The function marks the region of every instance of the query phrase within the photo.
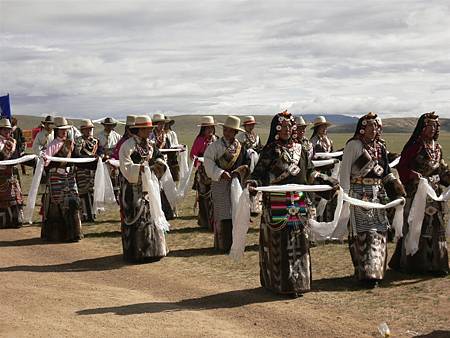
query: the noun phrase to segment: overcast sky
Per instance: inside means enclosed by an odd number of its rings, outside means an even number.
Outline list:
[[[286,106],[294,113],[340,113],[355,115],[370,111],[380,112],[382,116],[415,116],[434,109],[443,117],[450,117],[450,8],[449,1],[355,1],[151,1],[82,1],[62,0],[46,1],[0,0],[0,95],[10,92],[13,113],[40,115],[53,111],[70,116],[98,118],[107,115],[122,117],[128,113],[151,113],[162,111],[171,114],[273,114]]]

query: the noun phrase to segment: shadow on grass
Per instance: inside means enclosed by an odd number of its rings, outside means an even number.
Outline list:
[[[184,215],[176,217],[177,220],[197,220],[197,216],[195,215]]]
[[[95,271],[103,271],[119,269],[127,264],[123,261],[122,254],[116,255],[87,259],[80,260],[68,263],[52,265],[20,265],[0,268],[0,272],[15,272],[19,271],[44,273],[51,272],[72,272]]]
[[[224,255],[224,253],[219,251],[218,251],[212,247],[208,247],[206,248],[197,248],[185,249],[173,250],[169,251],[168,256],[169,257],[186,257],[203,256],[207,256]],[[246,246],[245,252],[246,251],[258,251],[259,245],[255,244],[255,245]]]
[[[176,302],[152,302],[132,304],[120,306],[96,308],[77,311],[77,315],[91,315],[112,313],[118,315],[131,315],[151,313],[158,313],[184,311],[198,311],[216,309],[222,309],[242,307],[246,305],[279,301],[286,301],[286,298],[273,294],[260,287],[258,288],[230,291],[202,297],[187,299]]]
[[[10,241],[0,241],[0,247],[10,247],[38,245],[46,244],[46,242],[45,242],[39,238],[27,238],[29,239],[25,239]]]
[[[121,232],[119,231],[102,231],[104,232],[99,232],[85,233],[84,236],[86,238],[101,238],[105,237],[106,238],[119,237],[121,236]]]
[[[450,337],[450,331],[446,330],[435,330],[437,331],[433,331],[427,334],[419,335],[414,336],[414,337],[419,338],[446,338]]]
[[[323,291],[334,292],[349,292],[365,290],[369,290],[368,288],[353,276],[349,276],[326,278],[315,280],[313,280],[311,287],[313,292],[319,292]],[[417,284],[436,277],[427,275],[407,274],[388,269],[385,274],[385,278],[380,283],[380,288],[389,288]]]

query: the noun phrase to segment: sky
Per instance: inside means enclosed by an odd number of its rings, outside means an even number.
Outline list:
[[[42,115],[52,112],[70,117],[100,118],[107,115],[122,118],[127,114],[148,114],[163,112],[170,115],[193,114],[274,114],[285,108],[296,114],[307,113],[360,115],[370,111],[378,112],[383,117],[416,116],[435,109],[442,117],[450,117],[450,4],[449,0],[437,1],[279,1],[194,1],[107,1],[60,0],[46,1],[0,0],[0,95],[10,93],[13,114]]]

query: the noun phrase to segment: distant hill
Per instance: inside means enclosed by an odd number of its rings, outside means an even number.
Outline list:
[[[382,120],[383,124],[383,132],[388,133],[412,133],[417,123],[418,118],[408,117],[406,118],[388,118]],[[335,133],[351,133],[355,131],[356,123],[349,124],[345,124],[336,126],[329,130]],[[440,118],[441,127],[441,131],[450,132],[450,119]]]
[[[383,119],[383,128],[385,133],[411,133],[416,125],[418,118],[408,117],[406,118],[391,118]],[[331,114],[333,115],[326,115],[327,120],[334,124],[329,130],[333,133],[353,133],[355,129],[358,118],[344,115]],[[201,115],[182,115],[175,117],[176,121],[174,128],[181,133],[192,134],[196,134],[198,131],[197,125]],[[16,115],[19,125],[23,129],[30,129],[38,126],[43,117],[39,116]],[[273,116],[263,115],[256,115],[256,119],[258,122],[257,131],[267,133]],[[442,131],[450,132],[450,119],[441,119],[441,127]],[[302,115],[306,121],[311,122],[319,115],[306,114]],[[226,119],[226,115],[217,115],[215,118],[217,122],[222,122]],[[69,119],[69,123],[73,123],[77,128],[80,124],[80,119]],[[123,125],[118,125],[117,131],[122,134],[124,128]],[[101,124],[96,124],[96,132],[102,129]]]

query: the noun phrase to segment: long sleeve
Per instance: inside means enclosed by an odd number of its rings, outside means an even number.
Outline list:
[[[220,150],[220,140],[213,143],[207,147],[204,156],[204,165],[206,173],[213,181],[219,181],[222,174],[225,171],[219,167],[216,163],[217,158],[223,154],[219,154]]]
[[[204,141],[203,137],[199,136],[195,139],[191,149],[190,154],[191,159],[195,158],[193,157],[195,156],[199,157],[203,155],[204,153]]]
[[[416,144],[411,145],[406,151],[402,152],[401,157],[399,163],[396,168],[398,172],[400,178],[403,184],[407,184],[410,181],[415,179],[417,172],[411,169],[411,164],[413,160],[417,155],[420,151],[420,145]]]
[[[271,166],[271,164],[274,158],[272,150],[273,149],[267,146],[262,149],[262,150],[258,161],[251,175],[251,179],[257,181],[259,185],[269,185],[269,173]]]
[[[43,149],[43,144],[42,146],[43,139],[42,141],[43,136],[44,136],[42,132],[39,132],[36,136],[33,142],[32,149],[33,153],[37,155],[41,155],[40,154]]]
[[[352,140],[346,144],[343,154],[343,158],[341,163],[340,172],[340,184],[344,191],[344,192],[348,193],[350,189],[350,185],[352,166],[358,157],[358,153],[360,153],[362,148],[361,142],[356,140]]]
[[[120,170],[123,176],[127,179],[129,183],[134,184],[138,183],[141,165],[140,164],[136,164],[132,161],[131,156],[133,152],[135,144],[135,140],[132,138],[130,138],[122,145],[119,151]]]

